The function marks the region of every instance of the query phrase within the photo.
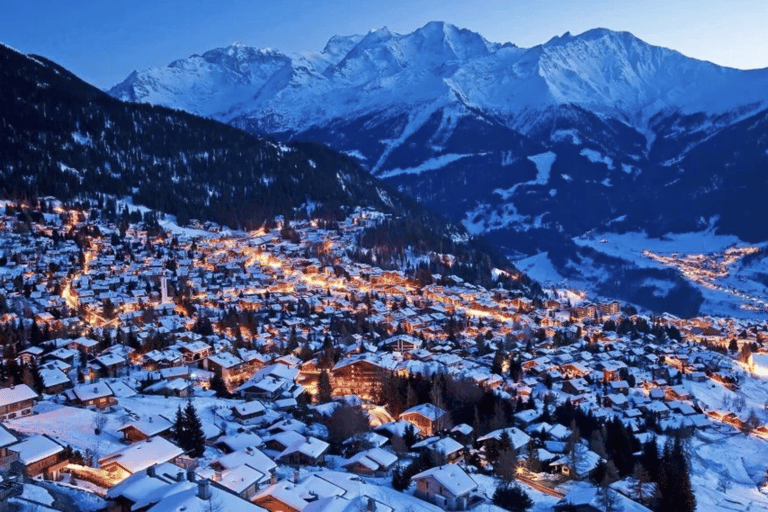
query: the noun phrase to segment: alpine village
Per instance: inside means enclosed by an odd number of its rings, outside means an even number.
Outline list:
[[[544,286],[515,267],[493,246],[368,173],[351,157],[315,143],[253,135],[232,126],[164,107],[120,101],[90,86],[53,62],[0,46],[0,68],[0,495],[1,510],[341,512],[536,511],[568,512],[734,510],[767,510],[768,426],[768,323],[765,316],[676,315],[560,284]],[[705,280],[719,269],[693,261],[685,272],[690,280]],[[755,246],[734,255],[732,260],[764,257],[765,247]]]

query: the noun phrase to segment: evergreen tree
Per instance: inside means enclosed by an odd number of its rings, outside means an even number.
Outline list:
[[[185,425],[183,413],[180,406],[177,409],[177,411],[171,433],[172,438],[180,448],[185,451],[188,449],[188,438]]]
[[[205,449],[205,436],[202,428],[202,424],[198,416],[195,408],[190,400],[184,411],[184,419],[183,423],[185,431],[186,440],[187,438],[189,455],[193,457],[201,457]]]
[[[327,371],[323,369],[320,374],[318,380],[318,389],[317,402],[321,404],[327,403],[332,400],[332,387],[330,382],[330,378]]]
[[[409,423],[404,430],[403,440],[406,446],[410,449],[417,441],[417,437],[414,425]]]
[[[692,512],[696,510],[696,499],[692,489],[687,459],[680,438],[676,438],[674,444],[669,443],[665,446],[664,455],[659,474],[658,482],[659,500],[657,506],[657,511],[670,512]]]
[[[523,489],[518,485],[501,484],[497,487],[492,498],[494,504],[512,512],[525,512],[533,506],[533,501]]]
[[[33,370],[33,385],[35,390],[38,394],[42,394],[45,387],[43,377],[39,366],[36,365]]]
[[[220,374],[215,373],[210,381],[210,389],[214,391],[217,397],[224,398],[230,398],[231,395],[225,383]]]

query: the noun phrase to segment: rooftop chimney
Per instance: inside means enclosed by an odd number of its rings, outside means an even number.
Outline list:
[[[209,500],[211,497],[210,482],[206,479],[205,479],[198,482],[198,489],[197,496],[202,500]]]
[[[146,472],[147,476],[151,477],[155,477],[156,475],[156,470],[155,465],[150,465],[146,470]]]
[[[184,471],[180,471],[177,473],[176,480],[179,482],[181,482],[185,480],[185,473]]]
[[[195,474],[194,470],[187,470],[187,480],[190,482],[195,482],[196,478],[196,474]]]
[[[367,510],[370,512],[375,512],[376,508],[376,503],[374,499],[370,497],[368,497],[367,504]]]

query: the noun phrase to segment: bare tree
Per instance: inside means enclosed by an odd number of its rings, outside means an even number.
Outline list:
[[[732,481],[724,471],[720,472],[717,483],[717,490],[724,494],[732,487]]]
[[[97,412],[93,419],[93,426],[97,434],[101,433],[106,425],[107,421],[106,415],[100,412]]]

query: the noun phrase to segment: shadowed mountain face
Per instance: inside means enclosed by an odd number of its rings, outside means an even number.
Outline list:
[[[365,206],[392,213],[425,216],[444,227],[444,223],[411,200],[365,172],[354,159],[315,143],[279,143],[267,138],[258,137],[223,123],[162,107],[121,102],[75,77],[64,69],[40,57],[27,56],[0,45],[0,95],[2,107],[0,170],[3,196],[24,199],[49,195],[64,199],[91,198],[98,193],[131,198],[136,203],[179,216],[181,221],[191,218],[214,220],[231,227],[253,227],[279,214],[290,214],[297,207],[310,205],[319,213]]]
[[[760,211],[756,199],[768,192],[763,170],[768,163],[765,122],[768,96],[768,70],[740,71],[689,58],[675,51],[646,44],[629,33],[597,29],[575,36],[567,34],[530,49],[485,41],[480,35],[435,21],[410,34],[401,35],[382,29],[361,36],[333,37],[321,53],[290,57],[273,50],[257,50],[236,45],[174,62],[167,67],[136,72],[109,92],[117,97],[134,101],[162,104],[213,117],[256,133],[276,132],[286,139],[315,139],[353,156],[369,171],[477,233],[485,233],[511,252],[528,253],[546,250],[551,241],[597,229],[645,230],[654,234],[714,227],[747,240],[768,240],[768,228],[751,221]]]

